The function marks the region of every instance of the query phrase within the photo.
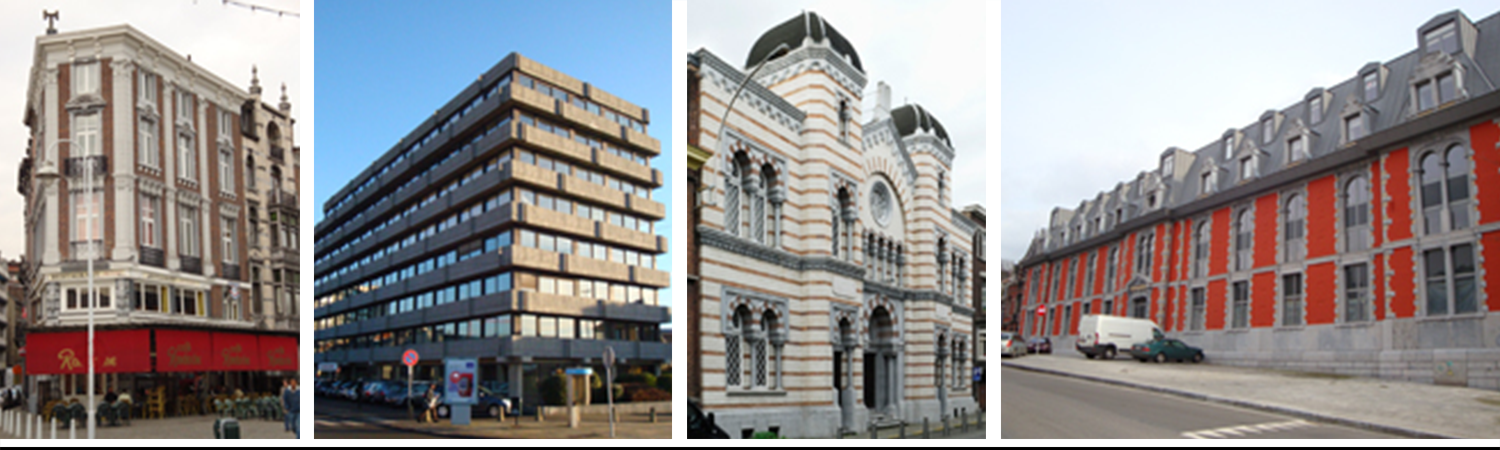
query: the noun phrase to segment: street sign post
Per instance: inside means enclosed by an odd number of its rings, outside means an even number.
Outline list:
[[[415,366],[419,359],[418,353],[412,349],[407,349],[402,356],[402,361],[408,368],[408,386],[406,400],[408,407],[409,417],[415,420],[415,414],[413,404],[412,392],[413,380],[413,371]]]
[[[615,439],[615,412],[613,406],[613,369],[615,362],[615,353],[612,347],[607,346],[604,351],[603,356],[605,366],[607,383],[605,394],[608,400],[608,416],[610,427],[610,437]]]

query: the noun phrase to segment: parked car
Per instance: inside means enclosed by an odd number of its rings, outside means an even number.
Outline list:
[[[471,414],[489,417],[497,417],[502,407],[508,415],[514,413],[510,399],[497,396],[487,388],[481,385],[477,404],[473,405],[471,409]],[[440,398],[436,413],[439,418],[446,418],[450,417],[451,411],[450,405],[446,404],[446,398]],[[438,387],[440,393],[442,387],[441,383]]]
[[[1129,350],[1133,344],[1164,338],[1159,326],[1152,320],[1104,315],[1084,315],[1079,321],[1078,338],[1075,342],[1075,348],[1091,360],[1098,356],[1104,359],[1114,359],[1119,349]]]
[[[338,389],[336,396],[345,400],[356,401],[360,398],[359,397],[361,383],[357,381],[348,381],[341,385]]]
[[[1178,361],[1191,361],[1198,364],[1205,358],[1202,349],[1190,346],[1177,339],[1164,338],[1135,344],[1130,348],[1131,356],[1142,362],[1152,361],[1163,363],[1169,360]]]
[[[1050,339],[1045,337],[1034,337],[1027,340],[1027,353],[1041,353],[1052,354],[1052,349]]]
[[[392,382],[385,394],[383,403],[389,406],[398,407],[405,406],[407,395],[408,384],[404,381]],[[413,385],[413,392],[415,392],[416,387]]]
[[[385,382],[381,380],[369,381],[360,384],[360,389],[358,393],[357,401],[369,403],[377,402],[384,396]]]
[[[695,401],[689,400],[688,429],[688,439],[730,439],[730,436],[721,428],[716,425],[712,414],[705,415],[699,406]]]
[[[1018,334],[1011,332],[1002,332],[1001,336],[1002,344],[1002,357],[1007,356],[1017,357],[1026,355],[1027,351],[1022,339]]]

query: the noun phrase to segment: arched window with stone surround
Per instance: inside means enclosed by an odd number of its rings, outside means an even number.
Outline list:
[[[725,334],[725,354],[726,360],[725,373],[727,386],[740,386],[744,369],[743,358],[741,351],[742,334],[749,330],[750,324],[750,313],[747,307],[742,306],[734,311],[729,329]]]
[[[1370,207],[1371,193],[1368,181],[1364,176],[1354,178],[1347,183],[1344,193],[1344,235],[1345,251],[1352,252],[1368,249],[1370,244]]]
[[[832,213],[834,250],[835,256],[842,255],[841,259],[848,261],[853,261],[855,235],[853,230],[857,212],[853,196],[847,187],[840,187]]]
[[[756,346],[760,348],[760,358],[757,362],[756,373],[757,379],[756,385],[766,387],[770,389],[782,389],[782,354],[785,342],[785,333],[781,331],[781,327],[774,311],[768,308],[762,315],[760,323],[763,334]]]
[[[1425,234],[1435,234],[1468,228],[1470,224],[1468,175],[1469,171],[1468,150],[1460,145],[1452,145],[1444,152],[1432,151],[1423,155],[1420,162],[1421,203],[1423,210]]]
[[[779,246],[779,241],[781,226],[782,205],[785,199],[785,188],[779,181],[778,175],[773,165],[768,163],[761,167],[761,184],[765,192],[764,199],[763,212],[757,215],[757,220],[764,224],[759,225],[756,236],[765,245],[775,247]]]
[[[736,236],[740,235],[742,200],[742,186],[744,175],[747,170],[744,164],[744,160],[740,155],[730,158],[729,171],[725,179],[725,199],[724,220],[725,232]]]
[[[1299,261],[1305,257],[1305,220],[1307,212],[1305,197],[1295,194],[1291,194],[1285,204],[1282,216],[1283,220],[1283,228],[1284,262]]]

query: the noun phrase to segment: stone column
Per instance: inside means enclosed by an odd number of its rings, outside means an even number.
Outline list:
[[[772,232],[771,238],[766,244],[774,248],[779,246],[781,237],[782,205],[786,198],[784,182],[768,188],[768,199],[772,206],[772,212],[773,219],[772,223],[769,227]]]

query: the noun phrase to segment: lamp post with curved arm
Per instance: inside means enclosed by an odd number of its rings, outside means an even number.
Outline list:
[[[770,61],[786,55],[791,52],[791,47],[785,43],[781,43],[774,48],[747,74],[745,78],[736,89],[727,105],[725,112],[720,121],[720,126],[716,136],[721,151],[725,149],[726,141],[723,134],[726,128],[728,119],[733,110],[733,107],[738,97],[753,78],[753,76],[757,73]],[[712,194],[712,189],[706,186],[702,189],[709,194]],[[703,195],[702,197],[707,198],[711,197],[711,195]]]

